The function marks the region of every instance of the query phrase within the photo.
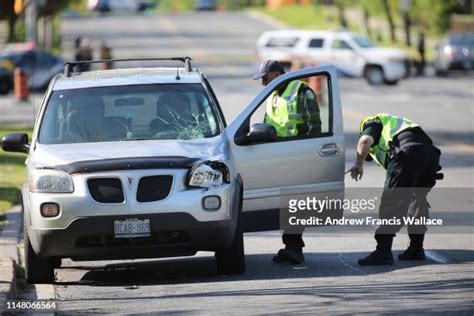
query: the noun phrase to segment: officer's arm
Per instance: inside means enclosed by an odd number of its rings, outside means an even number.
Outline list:
[[[357,146],[357,155],[355,164],[344,173],[349,173],[353,179],[357,181],[362,179],[363,173],[363,163],[369,152],[370,147],[374,144],[374,138],[369,135],[362,135],[359,139]]]
[[[374,143],[374,140],[372,136],[368,135],[362,135],[359,139],[357,146],[357,153],[356,162],[355,164],[359,166],[363,166],[363,163],[368,154],[371,147]]]

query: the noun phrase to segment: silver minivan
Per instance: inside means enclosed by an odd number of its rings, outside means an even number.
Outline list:
[[[7,134],[2,141],[2,150],[27,153],[27,174],[22,191],[24,215],[25,269],[29,283],[51,283],[54,279],[54,268],[60,267],[62,258],[77,260],[102,260],[188,256],[200,251],[214,251],[218,270],[222,274],[242,273],[245,269],[243,232],[278,229],[282,200],[285,196],[312,194],[340,195],[344,188],[344,142],[341,105],[335,69],[329,66],[314,67],[284,74],[267,85],[231,124],[227,125],[216,97],[207,79],[198,69],[192,68],[189,59],[179,59],[185,62],[185,67],[117,69],[71,74],[71,64],[51,82],[41,105],[31,141],[26,134]],[[265,110],[265,101],[270,94],[293,80],[306,80],[316,93],[322,124],[321,131],[318,135],[277,138],[273,126],[262,123]]]

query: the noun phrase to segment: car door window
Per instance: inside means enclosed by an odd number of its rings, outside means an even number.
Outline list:
[[[269,48],[290,48],[295,47],[295,45],[299,42],[299,38],[297,37],[274,37],[269,39],[265,46]]]
[[[312,38],[309,42],[308,47],[311,48],[322,48],[324,43],[324,40],[321,38]]]
[[[250,121],[251,126],[258,123],[264,123],[273,126],[276,130],[278,136],[277,141],[288,141],[296,139],[303,139],[321,137],[331,134],[332,130],[331,118],[332,114],[332,104],[329,94],[329,81],[327,75],[317,75],[319,76],[305,77],[291,81],[280,86],[268,96],[266,100],[259,105],[257,109],[252,115]]]
[[[331,48],[335,49],[339,49],[352,50],[352,48],[346,41],[342,40],[339,40],[337,39],[332,42]]]
[[[225,132],[232,141],[231,146],[236,163],[236,168],[244,181],[244,201],[243,205],[244,215],[262,211],[269,220],[273,229],[278,229],[280,209],[287,207],[286,198],[296,195],[304,195],[317,196],[321,193],[330,198],[341,196],[344,189],[344,138],[342,122],[342,114],[336,70],[332,65],[306,68],[279,76],[269,83],[228,127]],[[269,100],[280,90],[286,90],[285,87],[300,87],[304,84],[309,86],[316,96],[321,122],[321,132],[310,135],[306,134],[293,136],[287,135],[275,137],[270,125],[263,124],[268,106],[274,106]],[[247,230],[259,230],[263,227],[247,227],[248,220],[245,225]],[[278,106],[286,105],[283,101]]]

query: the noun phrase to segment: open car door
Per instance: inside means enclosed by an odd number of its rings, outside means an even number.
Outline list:
[[[278,77],[265,87],[239,116],[226,129],[232,148],[237,168],[243,179],[244,187],[244,223],[246,231],[255,231],[279,229],[280,211],[285,205],[285,198],[293,196],[316,196],[320,198],[340,198],[344,193],[344,177],[345,157],[342,113],[341,104],[335,69],[331,66],[318,66],[287,73]],[[305,128],[312,131],[291,136],[265,137],[265,133],[273,130],[268,128],[270,124],[264,124],[269,98],[274,98],[287,88],[294,81],[298,81],[299,87],[304,86],[304,90],[301,94],[303,98],[313,92],[317,108],[303,107],[305,112],[312,111],[316,113],[299,113],[303,115],[318,115],[320,119],[320,126],[312,126]]]

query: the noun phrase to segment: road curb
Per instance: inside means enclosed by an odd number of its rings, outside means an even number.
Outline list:
[[[3,229],[0,233],[0,314],[4,312],[7,300],[17,298],[17,293],[15,268],[19,261],[19,257],[17,245],[21,234],[22,213],[21,206],[15,206],[6,213],[6,223]]]

